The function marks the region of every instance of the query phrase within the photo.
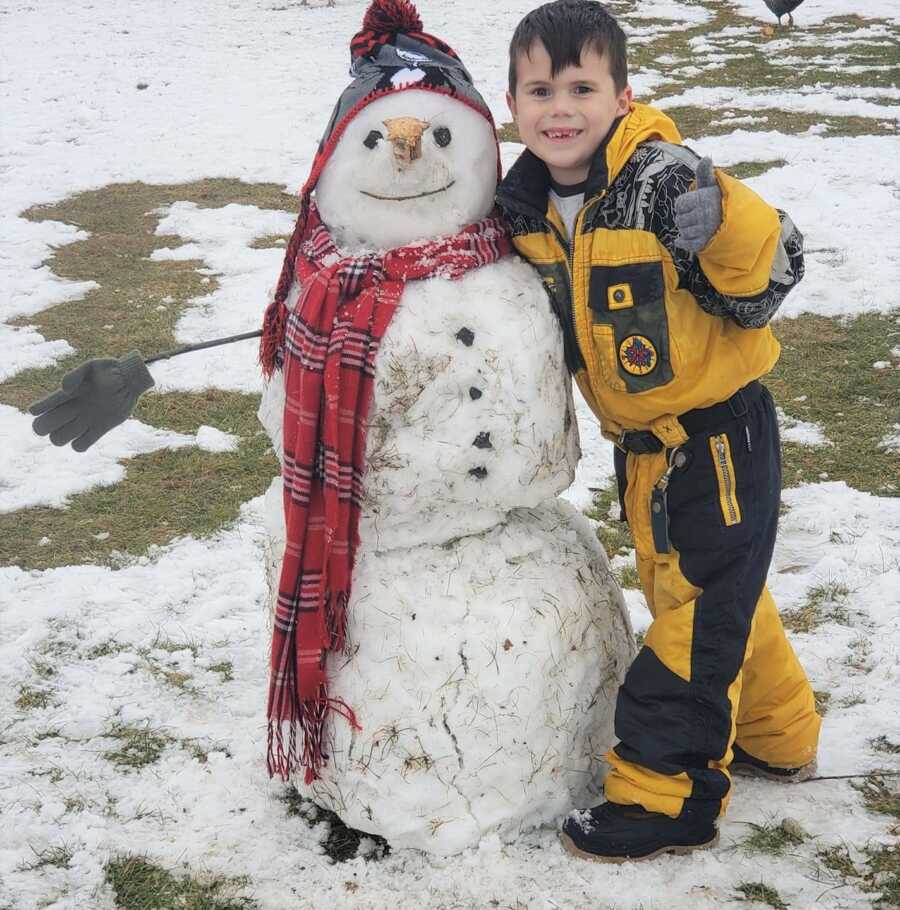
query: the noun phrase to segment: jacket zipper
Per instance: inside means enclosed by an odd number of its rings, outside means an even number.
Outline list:
[[[710,442],[713,447],[720,490],[720,503],[725,521],[728,526],[738,524],[741,520],[740,509],[735,496],[735,482],[730,455],[730,450],[726,434],[711,437]]]

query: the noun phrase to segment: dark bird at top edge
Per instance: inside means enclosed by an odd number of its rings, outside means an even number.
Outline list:
[[[780,26],[781,22],[783,16],[787,15],[790,26],[794,26],[794,20],[792,14],[795,9],[800,6],[803,0],[764,0],[765,4],[772,13],[776,15]]]

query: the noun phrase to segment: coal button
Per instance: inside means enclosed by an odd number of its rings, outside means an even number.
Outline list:
[[[454,336],[466,346],[471,346],[474,340],[474,334],[468,327],[462,327]]]
[[[480,432],[473,442],[473,446],[480,449],[489,449],[493,448],[490,438],[490,432]]]
[[[482,396],[483,392],[479,389],[475,387],[470,387],[469,392],[470,398],[473,400],[477,400]]]
[[[487,475],[487,470],[484,466],[481,466],[470,469],[468,472],[469,474],[477,479],[484,479]]]

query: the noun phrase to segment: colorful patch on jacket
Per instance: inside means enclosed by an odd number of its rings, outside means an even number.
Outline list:
[[[658,360],[657,350],[653,344],[645,335],[630,335],[623,340],[619,347],[619,359],[624,370],[633,375],[645,375],[651,372],[656,367]]]

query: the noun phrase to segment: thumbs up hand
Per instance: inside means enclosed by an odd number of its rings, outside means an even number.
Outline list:
[[[715,176],[712,161],[709,157],[704,157],[698,164],[696,171],[696,188],[685,193],[675,200],[675,221],[678,232],[675,242],[676,246],[697,254],[705,248],[722,223],[722,195]]]

